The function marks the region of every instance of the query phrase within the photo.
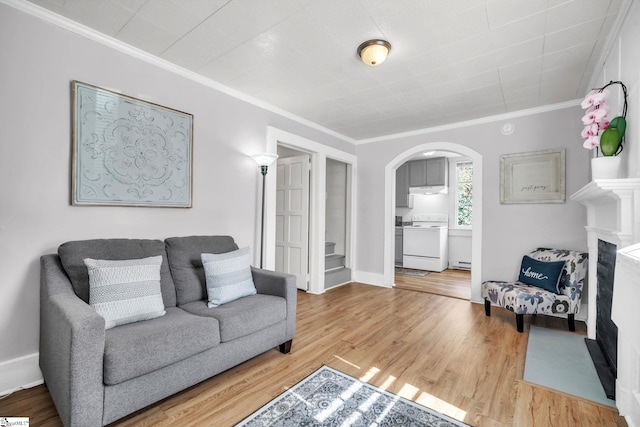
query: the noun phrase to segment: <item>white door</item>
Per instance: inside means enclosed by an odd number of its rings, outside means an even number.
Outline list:
[[[309,155],[298,156],[277,160],[276,222],[276,271],[292,274],[297,276],[297,287],[304,290],[308,290],[308,241],[309,209]]]

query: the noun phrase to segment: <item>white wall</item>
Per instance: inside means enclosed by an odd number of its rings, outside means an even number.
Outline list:
[[[487,123],[476,123],[449,129],[419,132],[384,140],[378,140],[357,146],[359,169],[358,179],[359,189],[357,226],[358,270],[367,273],[371,277],[383,275],[385,238],[384,209],[385,167],[389,161],[410,149],[428,143],[449,143],[463,145],[481,154],[483,167],[482,256],[481,280],[496,279],[514,279],[523,254],[539,246],[554,246],[562,248],[586,250],[586,235],[583,230],[587,217],[582,206],[569,200],[568,196],[589,182],[589,152],[583,148],[580,136],[582,111],[579,106],[571,106],[557,110],[543,112]],[[501,154],[525,152],[556,148],[566,148],[566,189],[567,203],[560,204],[501,205],[499,201],[499,164]],[[502,134],[501,129],[505,122],[512,123],[516,130],[508,135]]]
[[[603,68],[592,80],[593,87],[601,87],[610,81],[622,81],[628,88],[628,103],[627,126],[625,137],[625,148],[621,154],[622,178],[635,178],[640,177],[640,72],[640,50],[638,46],[640,42],[640,3],[634,0],[626,17],[619,35],[614,41],[609,54],[605,59]],[[623,98],[619,85],[612,85],[611,90],[611,95],[607,103],[611,108],[610,119],[622,112]]]
[[[44,254],[55,252],[60,244],[68,240],[111,237],[152,238],[196,234],[231,234],[241,246],[251,246],[257,263],[259,238],[261,175],[249,154],[266,150],[267,126],[271,125],[327,146],[353,153],[353,145],[283,116],[264,109],[122,52],[31,16],[4,4],[0,4],[0,115],[2,122],[0,129],[0,267],[0,298],[3,308],[0,312],[0,368],[4,362],[35,354],[37,363],[39,328],[39,257]],[[193,203],[192,209],[109,207],[70,207],[71,83],[73,79],[110,89],[193,114],[194,118]]]

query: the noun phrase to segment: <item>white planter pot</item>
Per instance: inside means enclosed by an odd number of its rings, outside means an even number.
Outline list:
[[[602,156],[600,157],[596,157],[591,159],[591,166],[592,178],[593,180],[602,179],[617,179],[619,174],[621,158],[617,156]]]

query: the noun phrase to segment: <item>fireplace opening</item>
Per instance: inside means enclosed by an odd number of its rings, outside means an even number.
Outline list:
[[[615,380],[617,376],[617,339],[618,331],[617,327],[611,318],[613,295],[613,287],[617,245],[598,239],[597,280],[597,292],[596,299],[597,303],[596,320],[596,340],[585,339],[588,348],[600,380],[608,398],[615,399]]]

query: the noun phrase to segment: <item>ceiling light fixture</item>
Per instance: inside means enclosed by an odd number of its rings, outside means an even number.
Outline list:
[[[370,66],[377,66],[385,61],[389,53],[391,46],[388,41],[379,39],[374,39],[363,42],[356,51],[364,63]]]

